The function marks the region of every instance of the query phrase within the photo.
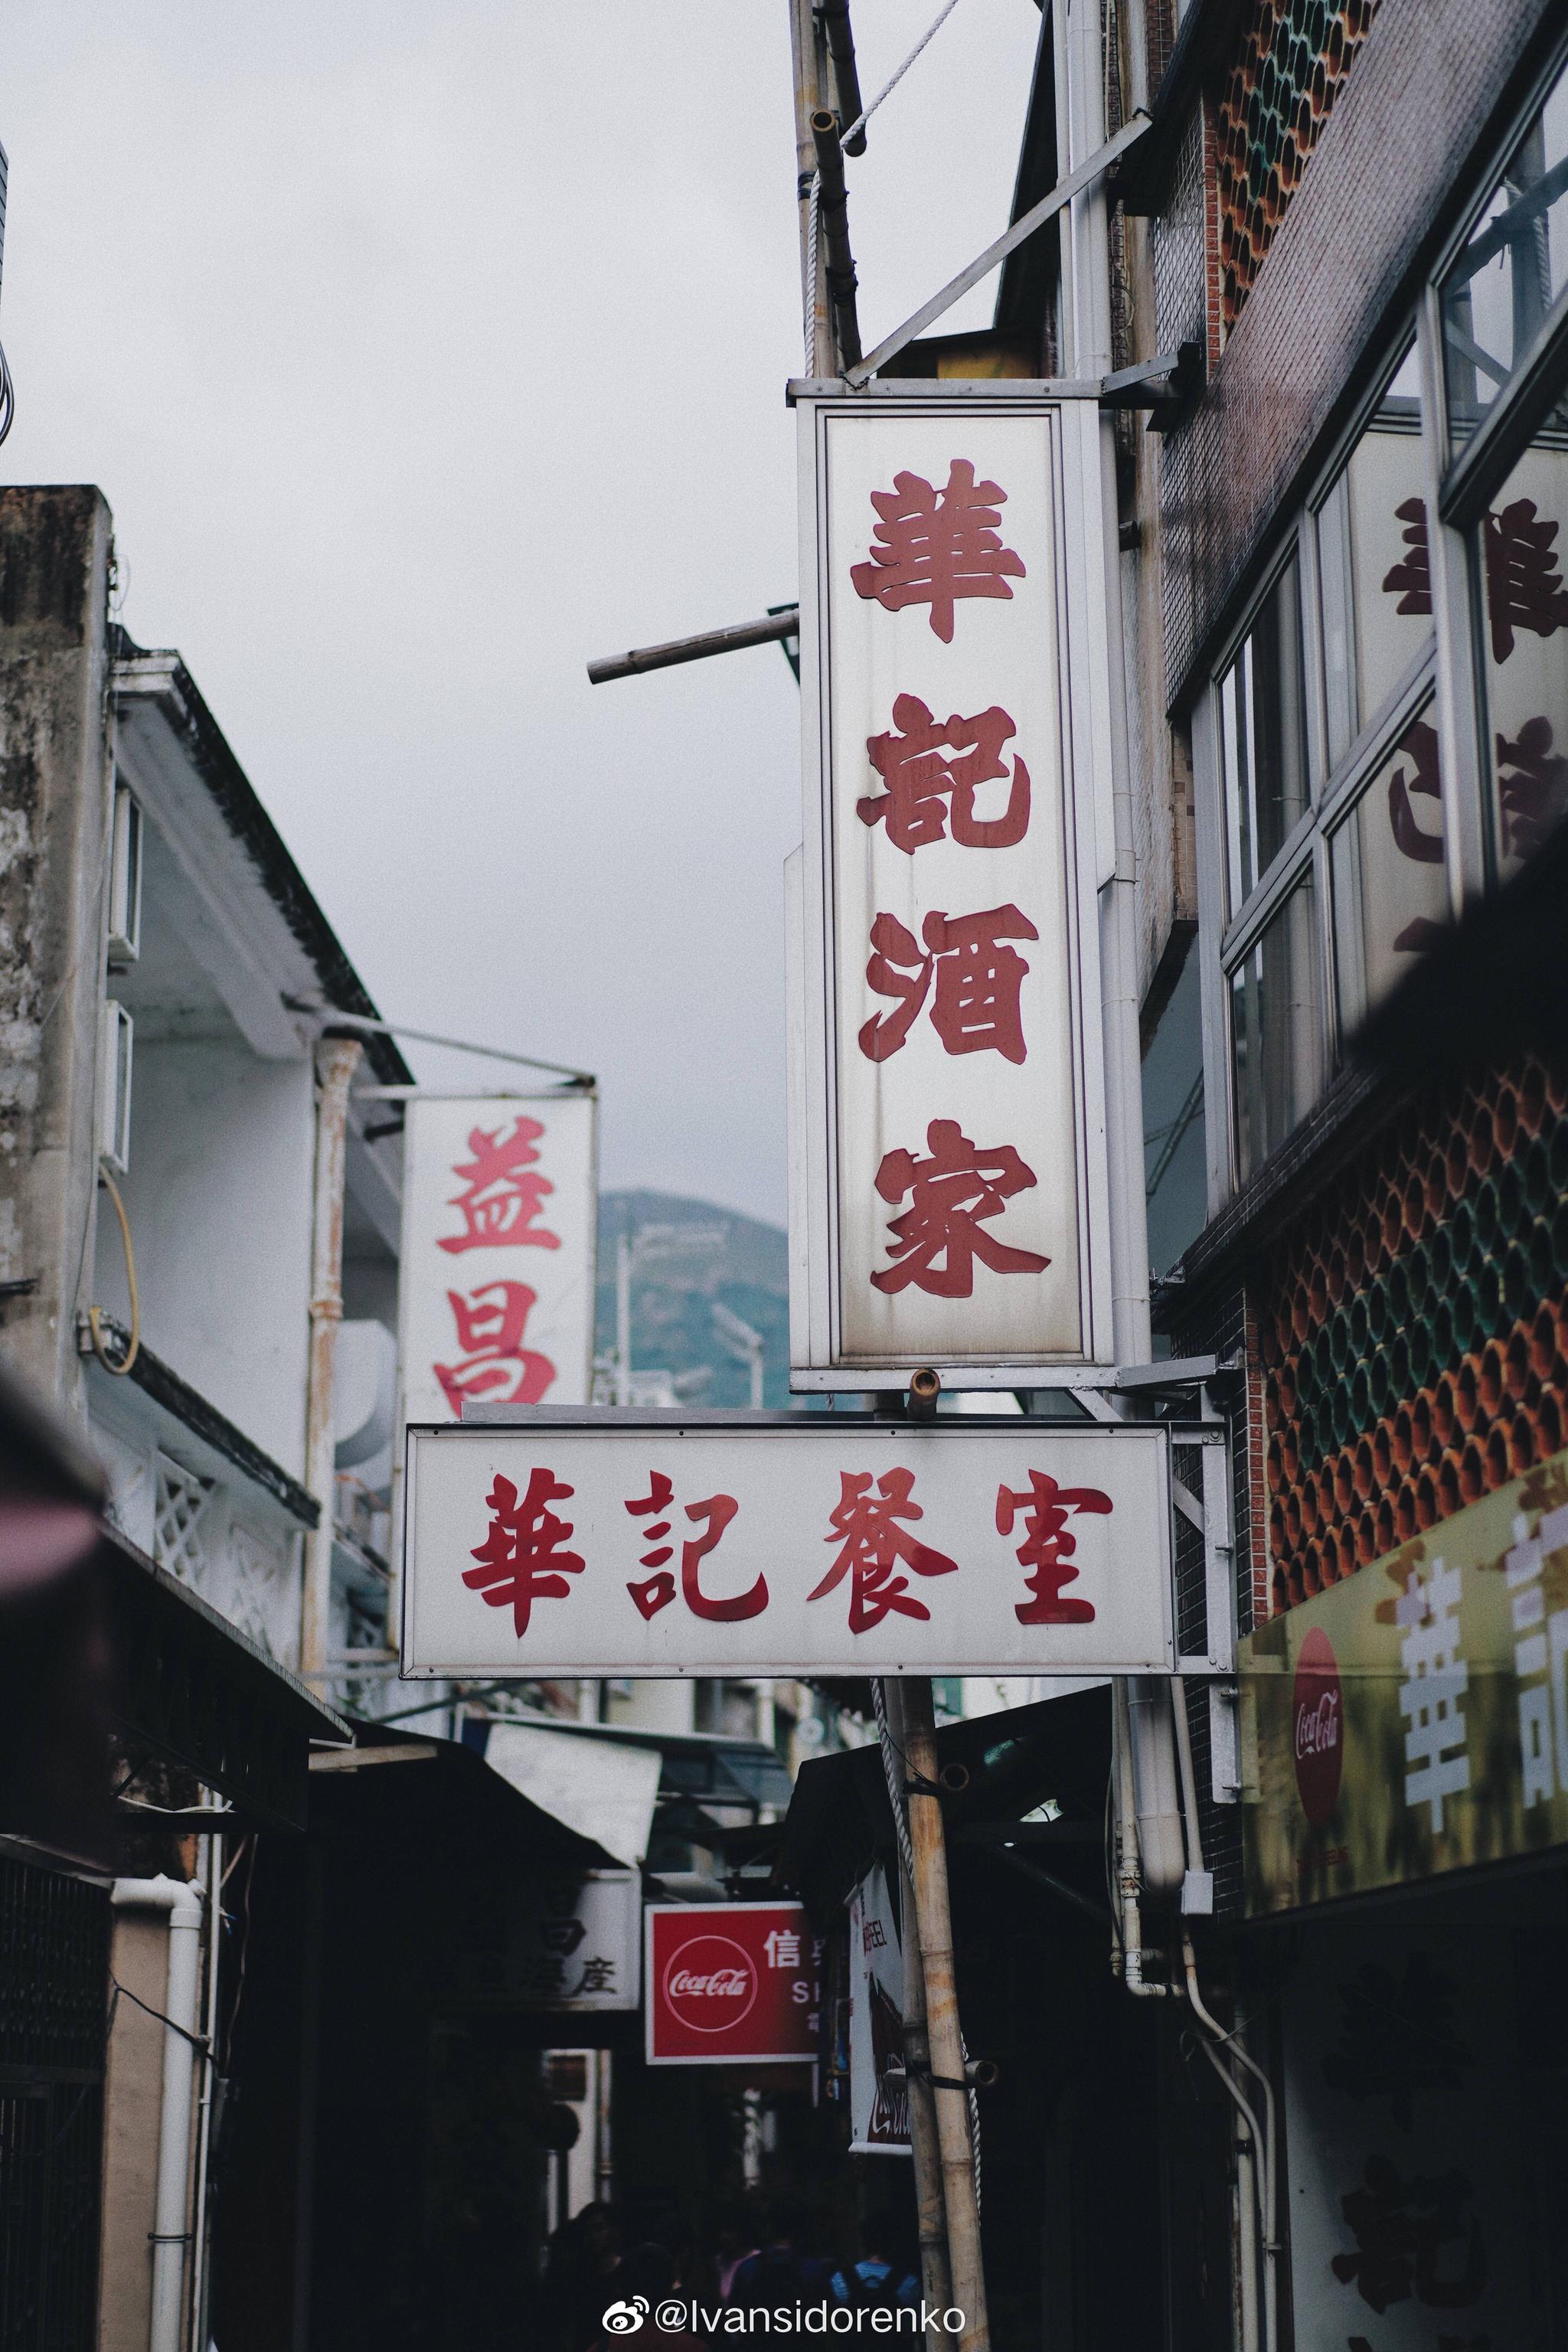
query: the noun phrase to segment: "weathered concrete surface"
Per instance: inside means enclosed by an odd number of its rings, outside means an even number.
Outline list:
[[[0,1346],[22,1371],[79,1414],[84,1407],[74,1327],[82,1282],[91,1277],[96,1159],[93,1141],[99,1009],[102,992],[104,896],[112,777],[108,711],[108,601],[112,522],[101,493],[86,486],[0,490],[0,1283],[29,1283],[23,1294],[0,1297]]]

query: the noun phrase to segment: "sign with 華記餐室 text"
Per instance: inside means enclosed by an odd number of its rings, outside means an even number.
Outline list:
[[[805,842],[795,906],[793,1363],[795,1387],[834,1387],[930,1365],[980,1385],[1030,1366],[1102,1364],[1112,1360],[1097,893],[1110,833],[1109,708],[1098,422],[1090,404],[921,398],[801,403]]]
[[[401,1370],[404,1421],[460,1420],[465,1402],[585,1404],[590,1390],[595,1297],[596,1187],[595,1098],[586,1092],[557,1093],[538,1096],[414,1097],[406,1110],[402,1245],[399,1275]]]
[[[967,1415],[921,1424],[862,1422],[827,1413],[691,1420],[676,1413],[580,1418],[546,1412],[490,1425],[479,1421],[407,1433],[403,1673],[447,1677],[970,1673],[1102,1674],[1172,1669],[1169,1432],[1151,1423],[1055,1425]]]
[[[1249,1909],[1261,1913],[1425,1879],[1447,1871],[1568,1848],[1568,1453],[1561,1453],[1325,1591],[1265,1622],[1239,1644],[1244,1752],[1244,1843]]]
[[[815,2059],[817,2047],[821,1945],[802,1906],[793,1903],[646,1906],[645,2056],[649,2065],[798,2062]]]

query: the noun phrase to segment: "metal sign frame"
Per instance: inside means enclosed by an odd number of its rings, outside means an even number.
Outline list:
[[[1068,1677],[1131,1672],[1214,1672],[1215,1659],[1178,1659],[1175,1635],[1173,1444],[1191,1441],[1188,1433],[1167,1422],[1118,1420],[1052,1421],[1016,1415],[967,1414],[926,1422],[848,1412],[738,1413],[599,1408],[585,1413],[567,1408],[495,1408],[473,1410],[462,1424],[412,1426],[408,1433],[401,1672],[405,1679],[524,1680],[541,1674],[607,1677],[913,1673],[932,1671],[931,1640],[896,1618],[893,1631],[909,1636],[906,1651],[889,1640],[867,1649],[860,1636],[840,1633],[797,1656],[747,1648],[747,1623],[731,1622],[711,1634],[679,1603],[670,1609],[658,1645],[641,1645],[628,1655],[588,1641],[581,1651],[542,1649],[497,1659],[479,1655],[483,1642],[458,1656],[421,1615],[426,1570],[414,1554],[422,1538],[421,1454],[427,1446],[484,1454],[499,1439],[563,1436],[592,1440],[597,1452],[612,1447],[627,1456],[628,1497],[648,1479],[650,1450],[659,1453],[663,1466],[677,1466],[683,1440],[726,1435],[784,1443],[794,1449],[853,1441],[858,1451],[910,1456],[943,1457],[950,1470],[954,1449],[969,1448],[977,1470],[981,1450],[1002,1444],[1010,1453],[1067,1445],[1115,1460],[1117,1446],[1152,1448],[1158,1454],[1159,1506],[1149,1515],[1146,1496],[1137,1502],[1156,1555],[1136,1570],[1153,1585],[1157,1607],[1144,1610],[1151,1624],[1158,1614],[1158,1639],[1142,1643],[1135,1655],[1105,1634],[1109,1646],[1097,1657],[1080,1628],[1052,1624],[1029,1639],[1014,1632],[1005,1648],[952,1658],[952,1628],[942,1629],[942,1670]],[[615,1565],[635,1577],[639,1535],[633,1520],[616,1521],[626,1558]],[[721,1582],[727,1593],[757,1565],[748,1555],[733,1554],[744,1565]],[[933,1516],[921,1517],[919,1534],[940,1546],[942,1524]],[[1008,1575],[1017,1580],[1018,1593],[1007,1592],[1008,1611],[1026,1591],[1025,1572],[1009,1555]],[[1075,1520],[1077,1536],[1092,1546],[1103,1519]],[[454,1580],[461,1578],[473,1546],[447,1555]],[[564,1510],[576,1527],[595,1503],[574,1499]],[[1084,1475],[1082,1463],[1058,1465],[1069,1477]],[[1030,1466],[1008,1460],[1008,1476],[1021,1475]],[[486,1535],[481,1513],[471,1530],[476,1539]],[[1142,1526],[1124,1538],[1136,1545],[1145,1535]],[[990,1540],[1003,1542],[998,1522]],[[829,1559],[813,1550],[824,1570]],[[1021,1541],[1021,1523],[1009,1544]],[[987,1517],[984,1500],[975,1517]]]
[[[1115,872],[1109,657],[1104,631],[1091,624],[1114,585],[1105,576],[1099,408],[1092,399],[1015,396],[976,386],[963,397],[912,385],[894,400],[799,394],[804,847],[785,868],[790,1012],[791,1388],[802,1392],[906,1386],[910,1372],[929,1364],[950,1389],[1015,1388],[1047,1369],[1088,1373],[1113,1365],[1110,1190],[1107,1146],[1105,1042],[1100,947],[1100,891]],[[848,784],[834,778],[834,701],[827,651],[833,608],[828,566],[828,480],[831,436],[866,423],[884,427],[893,417],[951,425],[1038,418],[1048,435],[1056,645],[1039,646],[1040,659],[1058,662],[1059,821],[1064,849],[1080,1341],[1077,1349],[852,1355],[845,1344],[841,1262],[840,1129],[842,1081],[834,1014],[840,989],[859,980],[838,971],[833,801]]]

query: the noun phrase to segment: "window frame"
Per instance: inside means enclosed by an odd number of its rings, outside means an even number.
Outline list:
[[[1555,42],[1506,127],[1478,159],[1469,200],[1426,275],[1414,305],[1384,340],[1373,387],[1327,449],[1304,496],[1288,518],[1193,706],[1205,1081],[1210,1217],[1259,1172],[1241,1173],[1232,1004],[1233,976],[1310,867],[1317,898],[1319,1048],[1326,1087],[1342,1066],[1345,1038],[1335,944],[1332,845],[1412,720],[1428,706],[1437,732],[1445,881],[1452,916],[1497,886],[1497,853],[1486,728],[1485,664],[1472,589],[1470,537],[1492,498],[1568,385],[1568,286],[1562,290],[1483,420],[1456,455],[1449,432],[1442,286],[1490,202],[1503,170],[1568,65],[1568,36]],[[1325,509],[1411,347],[1412,326],[1420,387],[1421,494],[1426,505],[1432,586],[1432,631],[1387,696],[1331,768],[1324,594],[1336,592],[1319,554]],[[1309,804],[1240,905],[1231,906],[1231,831],[1220,704],[1223,683],[1292,557],[1300,585],[1309,775]],[[1353,565],[1337,565],[1341,623],[1353,634]]]

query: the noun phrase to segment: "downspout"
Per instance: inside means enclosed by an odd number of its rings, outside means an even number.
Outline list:
[[[1279,2339],[1279,2276],[1277,2118],[1274,2091],[1265,2069],[1244,2049],[1235,2032],[1227,2033],[1205,2005],[1200,1993],[1191,1935],[1184,1933],[1182,1946],[1187,1998],[1206,2036],[1205,2048],[1249,2131],[1257,2156],[1258,2202],[1261,2208],[1264,2267],[1261,2282],[1266,2352],[1276,2352]],[[1218,2053],[1222,2050],[1247,2069],[1261,2087],[1264,2124],[1260,2129],[1255,2112]]]
[[[306,1534],[299,1667],[303,1677],[322,1680],[326,1675],[335,1507],[334,1374],[337,1334],[342,1313],[342,1270],[345,1157],[349,1087],[363,1049],[358,1039],[327,1036],[316,1046],[316,1127],[304,1486],[319,1505],[319,1524]]]
[[[1167,1983],[1145,1978],[1141,1923],[1142,1883],[1131,1731],[1128,1721],[1128,1679],[1123,1677],[1113,1680],[1113,1770],[1115,1777],[1116,1857],[1121,1932],[1120,1962],[1124,1987],[1134,1997],[1163,1997],[1170,1991]]]
[[[117,1908],[165,1910],[168,1915],[167,1978],[163,2014],[164,2042],[154,2210],[149,2352],[180,2352],[183,2331],[185,2251],[191,2238],[188,2224],[193,2084],[198,2025],[203,1892],[201,1885],[161,1875],[148,1879],[121,1878],[114,1882],[110,1900]]]

